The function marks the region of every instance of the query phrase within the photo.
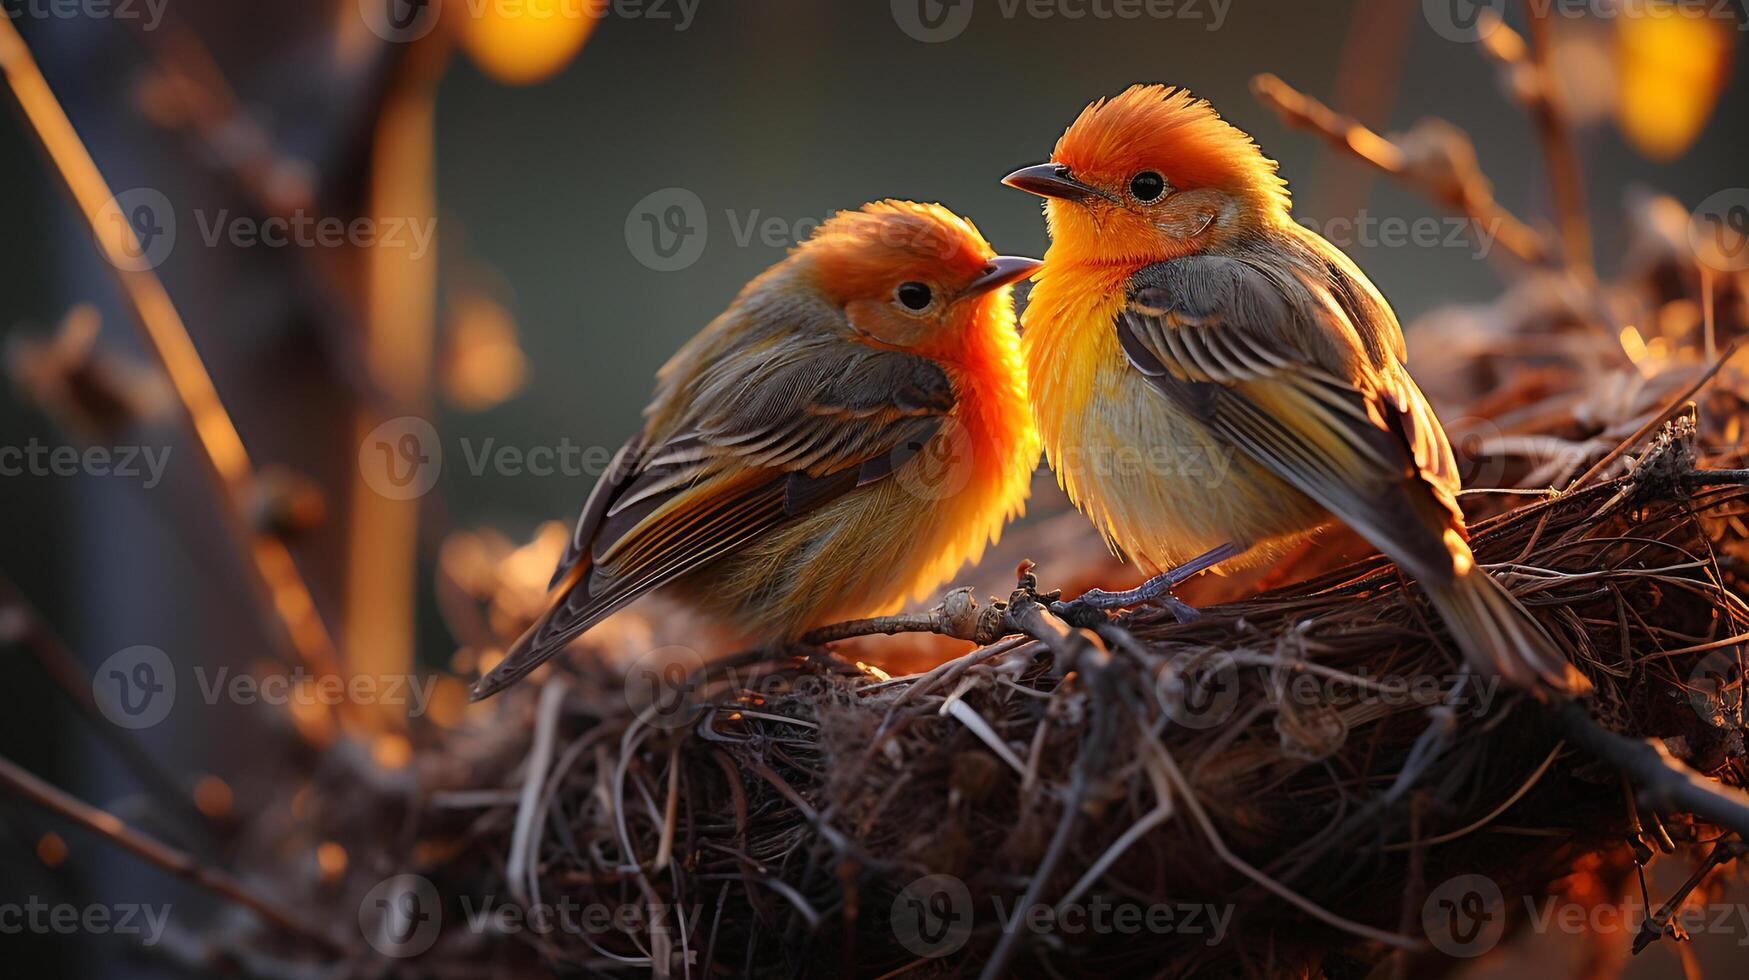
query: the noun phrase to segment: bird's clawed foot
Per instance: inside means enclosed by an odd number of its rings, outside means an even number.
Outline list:
[[[1094,589],[1071,601],[1054,603],[1050,610],[1070,624],[1078,626],[1094,626],[1107,620],[1107,611],[1149,604],[1153,604],[1166,610],[1181,624],[1200,618],[1200,611],[1177,598],[1172,591],[1175,586],[1194,575],[1238,554],[1241,550],[1230,544],[1225,544],[1150,579],[1133,589],[1117,592]]]
[[[1051,611],[1072,625],[1090,627],[1106,621],[1108,611],[1122,609],[1151,603],[1167,610],[1180,623],[1190,622],[1200,617],[1200,611],[1179,599],[1171,591],[1174,584],[1169,573],[1151,579],[1134,589],[1118,592],[1093,589],[1071,601],[1054,603]]]

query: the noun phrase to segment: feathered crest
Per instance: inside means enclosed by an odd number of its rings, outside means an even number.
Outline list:
[[[940,205],[897,200],[873,201],[856,210],[840,211],[822,225],[797,250],[812,257],[828,281],[852,295],[866,283],[874,290],[889,289],[896,270],[922,280],[938,280],[945,268],[951,277],[974,277],[994,253],[973,223]]]
[[[1287,209],[1290,203],[1286,183],[1278,174],[1276,162],[1266,156],[1248,134],[1224,120],[1209,103],[1180,88],[1138,84],[1111,98],[1089,104],[1059,139],[1051,159],[1066,165],[1082,179],[1120,183],[1137,171],[1157,169],[1177,188],[1216,187],[1248,195],[1261,204]]]

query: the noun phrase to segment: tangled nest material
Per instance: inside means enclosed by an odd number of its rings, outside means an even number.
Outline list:
[[[583,906],[646,910],[607,929],[551,928],[539,944],[554,961],[659,975],[965,973],[998,957],[1025,973],[1073,975],[1116,970],[1165,974],[1345,975],[1396,949],[1436,955],[1420,917],[1429,889],[1458,875],[1487,875],[1507,892],[1541,889],[1583,853],[1629,851],[1636,821],[1654,818],[1672,841],[1704,841],[1718,834],[1679,809],[1637,814],[1620,775],[1566,744],[1555,712],[1465,671],[1421,594],[1378,558],[1294,587],[1214,608],[1190,625],[1142,617],[1083,636],[1079,661],[1065,665],[1061,645],[1022,637],[983,647],[921,675],[884,680],[823,654],[715,663],[628,705],[617,677],[555,676],[536,699],[522,796],[481,813],[472,828],[480,847],[505,846],[505,893],[548,908],[562,895]],[[1475,549],[1599,686],[1590,710],[1613,731],[1657,738],[1691,767],[1734,787],[1745,780],[1741,690],[1716,683],[1737,673],[1737,649],[1717,642],[1749,631],[1741,578],[1749,489],[1697,480],[1686,437],[1674,427],[1626,478],[1518,508],[1477,528]],[[1102,906],[1173,910],[1179,928],[1072,931],[1068,916]],[[1189,919],[1193,908],[1231,915],[1223,943]],[[1005,929],[1001,910],[1037,908],[1036,926]],[[1026,575],[1008,607],[1035,601]]]

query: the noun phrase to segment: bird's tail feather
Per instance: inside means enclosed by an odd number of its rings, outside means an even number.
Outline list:
[[[1573,696],[1586,692],[1592,684],[1560,651],[1546,631],[1510,593],[1478,566],[1426,590],[1460,649],[1475,669],[1499,675],[1509,683],[1522,688],[1548,690]]]
[[[592,609],[588,589],[587,562],[582,562],[561,580],[553,592],[559,597],[510,647],[502,659],[478,681],[470,693],[470,700],[476,701],[488,698],[521,679],[568,646],[571,641],[618,608]]]

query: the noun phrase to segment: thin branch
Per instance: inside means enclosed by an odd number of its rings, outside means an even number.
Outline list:
[[[1495,201],[1489,183],[1474,166],[1455,172],[1438,171],[1446,181],[1437,185],[1413,168],[1410,154],[1396,142],[1381,135],[1348,116],[1341,115],[1317,99],[1299,91],[1274,74],[1255,75],[1250,86],[1255,97],[1275,111],[1286,125],[1316,133],[1333,147],[1377,169],[1469,218],[1478,229],[1494,230],[1499,244],[1525,263],[1542,264],[1550,261],[1545,237]]]
[[[1618,768],[1640,786],[1642,799],[1658,810],[1689,812],[1740,835],[1749,835],[1749,794],[1728,788],[1693,772],[1669,754],[1659,740],[1633,738],[1609,730],[1594,720],[1583,705],[1569,700],[1561,704],[1555,715],[1568,740],[1597,758]]]
[[[1,569],[0,574],[0,618],[13,617],[13,623],[0,626],[0,645],[14,641],[28,650],[54,685],[109,747],[130,767],[152,797],[193,827],[205,827],[205,817],[191,800],[189,792],[128,733],[105,718],[94,699],[92,677],[54,629]]]
[[[0,18],[0,61],[10,93],[90,227],[142,329],[146,347],[161,361],[188,419],[207,472],[214,478],[226,526],[244,554],[266,619],[281,625],[286,642],[317,673],[343,675],[335,644],[288,549],[280,540],[257,530],[247,516],[256,496],[257,478],[243,442],[225,408],[186,327],[161,281],[129,257],[143,254],[133,227],[124,221],[105,221],[103,216],[114,209],[114,196],[10,18]]]
[[[803,636],[801,642],[808,645],[822,645],[841,640],[866,636],[908,633],[931,633],[986,644],[1004,635],[999,630],[1004,620],[1000,606],[979,607],[969,587],[950,591],[936,607],[924,614],[905,614],[858,619],[820,627]]]
[[[1742,856],[1746,847],[1740,840],[1722,841],[1711,850],[1705,860],[1697,867],[1686,881],[1650,916],[1645,919],[1633,941],[1632,952],[1637,955],[1652,943],[1662,938],[1670,932],[1670,920],[1686,900],[1689,894],[1697,887],[1717,868]]]
[[[1688,475],[1687,480],[1690,484],[1701,486],[1724,485],[1749,485],[1749,469],[1715,469],[1713,470],[1696,470]]]
[[[1535,122],[1548,170],[1548,176],[1567,267],[1589,281],[1596,282],[1589,223],[1583,191],[1582,173],[1558,90],[1559,78],[1552,64],[1553,49],[1551,16],[1546,4],[1526,3],[1532,33],[1529,45],[1505,24],[1494,10],[1483,7],[1478,27],[1483,40],[1482,48],[1508,70],[1530,81],[1510,86],[1522,99]]]
[[[267,898],[254,892],[223,871],[208,867],[193,857],[132,828],[112,814],[88,805],[40,779],[0,755],[0,786],[12,791],[27,801],[81,825],[172,874],[253,911],[265,921],[286,932],[313,943],[331,954],[343,955],[345,951],[336,941],[312,924]]]
[[[818,628],[802,637],[803,644],[818,645],[853,637],[907,633],[928,633],[966,640],[986,646],[1008,635],[1023,634],[1045,645],[1053,653],[1061,670],[1073,669],[1090,657],[1104,662],[1110,655],[1089,631],[1074,628],[1048,610],[1037,593],[1032,561],[1023,561],[1019,571],[1020,585],[1007,602],[980,608],[969,589],[954,589],[930,613],[878,617],[849,621]]]

